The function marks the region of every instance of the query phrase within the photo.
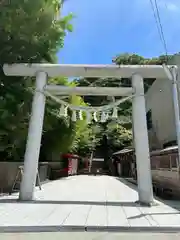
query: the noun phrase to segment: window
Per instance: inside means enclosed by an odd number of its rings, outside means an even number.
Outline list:
[[[170,157],[168,156],[163,155],[165,156],[163,156],[162,154],[160,161],[160,166],[158,167],[165,169],[170,169]]]
[[[151,110],[149,110],[146,115],[147,125],[148,130],[152,129],[152,114]]]

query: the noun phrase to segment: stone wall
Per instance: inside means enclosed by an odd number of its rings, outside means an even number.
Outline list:
[[[19,166],[21,166],[24,164],[21,162],[0,162],[0,193],[7,192],[9,192],[11,189],[17,173],[18,171]],[[40,163],[39,166],[39,173],[41,182],[42,182],[48,179],[49,171],[48,172],[49,166],[49,164],[47,163]]]

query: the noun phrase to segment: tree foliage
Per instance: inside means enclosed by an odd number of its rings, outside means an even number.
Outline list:
[[[111,120],[110,120],[105,124],[100,124],[101,131],[94,135],[98,136],[99,142],[101,142],[103,135],[107,134],[109,146],[112,152],[113,151],[132,145],[132,122],[131,118],[132,112],[132,104],[131,100],[129,100],[119,105],[118,109],[119,115],[119,119],[114,123],[110,124]],[[113,58],[112,61],[114,64],[121,65],[161,65],[172,59],[173,55],[165,56],[163,55],[156,58],[145,58],[139,55],[135,54],[123,53],[125,54],[120,54]],[[88,86],[115,87],[127,87],[131,86],[131,79],[123,78],[81,78],[74,81],[80,86]],[[88,96],[84,98],[85,102],[93,106],[99,106],[107,104],[112,101],[112,98],[102,97],[96,97]],[[151,86],[155,79],[145,79],[144,82],[145,92]]]
[[[0,4],[1,9],[0,20],[0,67],[0,113],[1,117],[0,122],[0,149],[1,159],[5,160],[9,159],[18,161],[22,159],[24,151],[31,108],[32,94],[29,90],[34,84],[34,79],[18,77],[8,77],[4,75],[2,67],[4,63],[9,63],[9,64],[21,62],[31,63],[44,62],[49,62],[54,63],[56,60],[56,54],[59,49],[63,47],[65,35],[67,31],[71,31],[72,27],[70,23],[72,16],[70,15],[58,19],[57,15],[60,8],[58,1],[42,0],[37,1],[33,0],[14,0],[12,1],[1,1]],[[50,112],[52,111],[50,103],[47,108],[48,113],[46,117],[47,120],[44,128],[45,130],[44,137],[47,133],[48,137],[53,130],[49,127],[49,122],[51,122],[52,128],[61,131],[64,126],[60,126],[60,121],[53,124],[53,120]]]
[[[158,57],[152,58],[145,58],[139,55],[135,54],[123,53],[125,54],[120,54],[113,58],[112,62],[118,65],[162,65],[163,63],[167,63],[172,57],[172,55],[166,56],[167,55],[162,55]]]
[[[9,77],[4,75],[3,68],[4,63],[12,64],[15,63],[56,63],[56,52],[64,46],[64,41],[67,31],[72,31],[72,26],[70,22],[73,16],[70,14],[64,17],[61,16],[61,7],[64,1],[54,0],[12,0],[14,1],[0,0],[1,11],[0,16],[0,117],[0,152],[1,160],[11,160],[16,161],[23,160],[30,116],[31,112],[32,94],[34,87],[34,79],[25,77]],[[105,124],[101,124],[93,123],[88,126],[86,120],[74,122],[70,120],[71,111],[67,119],[58,116],[59,105],[48,98],[45,114],[41,151],[41,160],[58,160],[60,152],[73,152],[82,155],[88,154],[102,143],[102,136],[106,134],[111,147],[111,151],[130,145],[132,140],[131,121],[131,101],[127,101],[119,106],[119,119],[116,123],[109,121]],[[90,84],[93,86],[106,86],[111,87],[128,86],[132,85],[130,79],[98,78],[82,78],[69,83],[67,78],[55,78],[48,81],[62,85],[67,85],[72,84],[80,86],[87,86]],[[113,58],[112,62],[118,65],[125,64],[161,64],[167,61],[167,56],[162,56],[150,59],[134,54],[121,54]],[[73,96],[67,101],[74,105],[86,105],[98,106],[108,104],[113,99],[105,97],[95,97],[87,96],[83,98],[77,96]],[[153,82],[147,79],[145,87],[148,88]],[[172,57],[168,55],[168,60]]]

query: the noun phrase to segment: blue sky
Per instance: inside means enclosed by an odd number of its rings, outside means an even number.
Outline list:
[[[59,63],[74,64],[106,64],[111,63],[112,58],[119,53],[127,52],[140,54],[141,55],[147,57],[157,56],[164,53],[164,49],[160,40],[155,23],[149,0],[70,0],[66,0],[63,9],[63,16],[71,12],[75,15],[75,17],[72,22],[74,28],[73,33],[68,34],[65,39],[65,46],[58,54]],[[174,53],[180,51],[180,0],[157,0],[159,7],[168,53]]]

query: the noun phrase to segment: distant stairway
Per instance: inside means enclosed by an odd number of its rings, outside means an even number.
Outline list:
[[[93,159],[92,164],[90,171],[90,174],[97,175],[107,175],[108,173],[108,171],[104,170],[104,161],[100,160],[102,161],[98,161]]]
[[[86,168],[87,169],[83,169],[79,170],[78,174],[89,175],[108,175],[108,171],[104,170],[104,161],[99,161],[95,160],[94,162],[93,159],[88,169]]]

